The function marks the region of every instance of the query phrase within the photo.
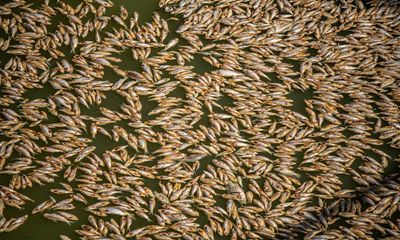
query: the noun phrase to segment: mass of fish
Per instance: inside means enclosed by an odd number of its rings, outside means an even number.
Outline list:
[[[320,0],[159,0],[159,8],[148,22],[140,23],[140,14],[110,0],[84,0],[78,3],[62,0],[25,1],[13,0],[0,6],[0,176],[0,238],[31,224],[30,219],[36,215],[73,229],[75,235],[60,232],[59,239],[118,239],[162,240],[181,239],[400,239],[400,172],[388,173],[388,169],[399,166],[400,156],[400,7],[397,1]],[[29,189],[40,189],[52,185],[44,201],[37,201],[35,194],[25,193]],[[18,210],[18,217],[7,214],[10,209]],[[195,62],[201,62],[210,69],[195,67]],[[343,178],[354,181],[354,186],[347,186]],[[39,91],[44,97],[28,97]],[[110,147],[100,150],[99,141]],[[117,107],[109,103],[121,99]],[[292,98],[295,92],[301,100]]]

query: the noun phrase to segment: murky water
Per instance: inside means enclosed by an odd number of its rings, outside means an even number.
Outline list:
[[[85,210],[85,204],[77,203],[75,209],[70,212],[79,216],[79,220],[70,225],[49,221],[40,214],[30,215],[27,221],[14,232],[0,234],[0,239],[7,240],[14,240],[27,239],[32,240],[57,239],[61,233],[74,239],[78,239],[78,235],[74,232],[80,225],[89,223],[87,219],[89,215]],[[30,213],[37,204],[48,199],[50,194],[58,201],[65,198],[61,195],[52,194],[49,189],[60,188],[57,177],[54,182],[41,187],[37,185],[31,188],[19,191],[35,200],[27,203],[21,211],[15,208],[6,208],[4,215],[7,219],[11,217],[17,217]],[[157,0],[145,0],[123,1],[113,1],[116,6],[123,4],[130,12],[137,11],[140,15],[139,21],[142,25],[151,20],[152,15],[156,10],[164,18],[170,18],[170,15],[159,9]],[[111,110],[119,110],[124,100],[120,95],[114,92],[106,92],[106,99],[98,106],[93,105],[88,109],[81,107],[81,114],[92,116],[99,116],[101,107],[106,107]],[[293,101],[291,109],[300,113],[306,115],[304,100],[312,98],[313,90],[301,91],[294,88],[289,96]],[[103,135],[98,135],[91,144],[96,146],[95,152],[100,156],[105,150],[110,150],[122,144],[121,141],[116,143]],[[29,99],[47,98],[56,92],[48,83],[41,89],[28,90],[23,96]],[[115,55],[124,61],[117,64],[124,69],[141,70],[140,63],[132,59],[130,50]],[[141,96],[140,100],[142,105],[141,113],[144,121],[152,118],[148,115],[158,104],[149,98]],[[212,70],[211,66],[199,56],[195,56],[190,65],[194,66],[194,72],[201,74]],[[360,186],[345,174],[339,177],[347,189],[353,189]],[[400,150],[392,148],[387,144],[377,147],[384,152],[395,158],[400,154]],[[171,92],[168,96],[182,99],[186,99],[186,92],[181,86]],[[384,175],[388,175],[399,172],[398,164],[391,161]],[[143,185],[154,190],[159,190],[158,180],[147,179]],[[214,158],[210,156],[203,159],[197,172],[200,173],[207,168],[207,164]],[[103,78],[114,82],[119,79],[113,71],[107,70]],[[219,104],[223,106],[233,105],[233,100],[226,95],[219,100]],[[66,20],[62,16],[53,18],[54,22],[48,30],[55,29],[56,25]],[[170,19],[169,24],[172,32],[181,24],[180,20]],[[194,127],[201,125],[210,126],[206,113]],[[310,175],[301,171],[297,171],[301,176],[300,181],[303,182],[310,179]],[[291,64],[295,70],[299,69],[299,61],[289,60],[285,63]],[[0,184],[8,185],[10,179],[5,175],[1,175]],[[119,10],[118,6],[106,11],[105,15],[117,14]],[[149,144],[149,154],[160,147],[156,144]],[[0,58],[1,66],[8,60],[9,56],[3,54]],[[147,224],[141,220],[136,220],[134,224],[135,228]],[[281,81],[272,72],[269,76],[272,82]],[[222,198],[217,199],[217,205],[225,206],[226,200]],[[170,33],[166,41],[179,36],[175,33]],[[114,23],[109,23],[104,31],[111,31]],[[199,216],[198,222],[203,224],[206,220],[205,216]],[[299,163],[303,155],[300,151],[295,157]],[[50,113],[46,123],[50,123],[55,120]],[[72,53],[65,48],[67,59],[72,57]],[[122,121],[118,124],[128,129],[127,122]],[[80,1],[68,1],[72,6],[76,6]],[[351,97],[343,100],[344,105],[351,102]],[[45,158],[48,154],[44,153],[37,156],[37,158]],[[358,167],[361,162],[354,161],[353,167]],[[86,40],[94,40],[94,35],[89,35]],[[352,132],[344,132],[347,138],[351,136]],[[369,150],[368,155],[372,157],[377,157]],[[104,127],[109,130],[113,125],[108,125]],[[337,227],[341,223],[337,223],[331,227]],[[310,54],[316,54],[312,50]],[[221,237],[215,239],[227,239]],[[147,165],[152,165],[150,161]]]

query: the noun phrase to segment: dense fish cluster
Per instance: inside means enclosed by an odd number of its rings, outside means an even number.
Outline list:
[[[157,239],[161,240],[186,239],[400,239],[400,174],[387,170],[398,166],[400,142],[400,7],[395,1],[326,0],[160,0],[159,11],[153,13],[151,21],[140,23],[138,13],[110,0],[86,0],[70,5],[69,1],[35,1],[13,0],[0,6],[0,88],[0,179],[0,237],[22,228],[36,215],[73,229],[75,235],[60,232],[59,239]],[[45,201],[38,201],[30,189],[40,189],[51,185]],[[344,178],[353,181],[352,187],[345,183]],[[205,67],[194,66],[199,60]],[[48,95],[40,98],[35,91]],[[18,215],[9,216],[12,208]]]

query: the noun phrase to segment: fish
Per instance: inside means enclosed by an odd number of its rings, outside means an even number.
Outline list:
[[[218,237],[237,239],[256,239],[275,238],[294,239],[373,238],[377,234],[384,238],[398,238],[398,224],[393,219],[398,210],[399,188],[396,174],[387,174],[388,168],[397,165],[396,149],[400,146],[398,99],[399,57],[396,38],[399,19],[394,1],[382,2],[286,1],[199,1],[159,0],[158,7],[145,22],[130,6],[118,5],[108,0],[97,0],[71,5],[65,1],[50,2],[46,0],[39,5],[14,0],[0,7],[0,25],[4,33],[0,38],[0,48],[5,58],[1,61],[0,172],[7,181],[0,189],[0,232],[17,232],[31,215],[41,213],[46,220],[69,224],[82,239],[214,239]],[[24,189],[36,190],[39,186],[49,187],[49,196],[29,210],[29,204],[39,197],[30,191],[25,195]],[[75,226],[80,217],[71,212],[84,209],[90,215],[85,225]],[[21,217],[4,218],[12,207],[21,210]],[[351,179],[355,185],[348,185],[344,179]],[[335,225],[343,219],[347,226]],[[62,239],[71,239],[64,235],[57,235]]]

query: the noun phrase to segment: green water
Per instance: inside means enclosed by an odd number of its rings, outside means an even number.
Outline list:
[[[62,188],[58,181],[66,181],[60,178],[56,178],[54,183],[48,184],[42,187],[35,185],[31,188],[19,191],[36,201],[35,203],[27,202],[22,211],[8,206],[4,212],[5,218],[18,217],[29,213],[29,219],[14,232],[0,234],[0,240],[14,240],[27,239],[32,240],[57,239],[60,234],[66,235],[73,239],[79,239],[74,230],[80,229],[81,224],[88,224],[88,212],[84,211],[85,205],[81,203],[74,203],[76,208],[70,212],[79,216],[79,220],[70,225],[49,221],[40,214],[30,215],[33,208],[38,204],[48,199],[51,194],[59,202],[67,197],[50,193],[51,188]],[[156,11],[160,14],[161,18],[168,19],[170,15],[160,10],[156,0],[145,0],[123,1],[114,1],[115,7],[107,10],[105,15],[117,14],[119,10],[118,6],[123,4],[131,14],[136,10],[139,14],[139,23],[143,24],[151,20],[152,14]],[[124,100],[121,96],[113,92],[106,92],[106,98],[99,106],[93,105],[88,109],[81,105],[81,114],[97,117],[100,113],[99,107],[105,107],[109,109],[118,111]],[[314,93],[311,89],[304,92],[293,88],[288,97],[294,101],[291,109],[302,114],[306,114],[304,100],[311,99]],[[91,144],[96,146],[95,152],[100,156],[104,151],[112,149],[124,143],[120,141],[116,143],[103,135],[98,134]],[[122,68],[140,71],[140,63],[131,57],[130,52],[127,50],[115,56],[124,59],[121,63],[116,64]],[[46,83],[44,88],[30,90],[23,95],[27,98],[32,99],[41,98],[45,99],[56,92]],[[211,66],[200,57],[196,55],[189,64],[195,67],[194,71],[200,74],[212,70]],[[157,103],[146,97],[140,96],[142,107],[141,113],[144,121],[150,118],[147,114],[156,107]],[[378,148],[396,159],[400,153],[399,150],[392,148],[387,143]],[[169,20],[171,32],[166,41],[180,36],[173,31],[179,26],[181,20]],[[347,176],[341,176],[344,188],[351,189],[360,186]],[[186,100],[186,91],[180,87],[171,92],[168,96]],[[399,172],[398,164],[391,160],[383,175],[388,175]],[[234,101],[228,96],[224,95],[218,103],[223,106],[232,106]],[[104,78],[113,82],[119,79],[114,72],[108,69],[105,73]],[[146,179],[145,186],[154,190],[159,190],[158,181]],[[203,160],[197,172],[198,174],[207,169],[207,161],[211,162],[212,157]],[[203,125],[207,126],[210,124],[206,113],[195,126]],[[54,29],[58,22],[66,20],[61,17],[53,17],[54,22],[48,29]],[[300,171],[295,171],[301,174],[300,182],[310,180],[308,175]],[[137,228],[146,224],[143,220],[136,220],[132,227]],[[2,175],[0,181],[1,185],[8,185],[10,179]],[[289,60],[285,63],[292,64],[294,69],[299,70],[299,65],[297,61]],[[160,147],[156,144],[149,144],[149,154]],[[1,65],[3,66],[10,56],[4,55],[0,56]],[[222,197],[217,200],[217,205],[224,206],[226,201]],[[271,82],[281,82],[275,75],[270,73]],[[114,23],[110,22],[104,31],[111,30]],[[126,129],[130,128],[122,120],[119,124]],[[202,216],[198,222],[203,224],[208,220]],[[68,1],[72,6],[76,6],[80,1]],[[70,50],[65,50],[66,58],[71,58]],[[39,154],[36,158],[43,158],[49,154]],[[94,40],[94,36],[90,35],[84,40]],[[51,113],[45,122],[52,122]],[[302,156],[300,153],[296,155],[298,163]],[[367,152],[370,157],[377,157],[373,153]],[[343,104],[348,103],[352,99],[346,99]],[[108,131],[113,125],[105,126]],[[39,6],[39,0],[34,4]],[[50,1],[53,5],[57,1]],[[215,239],[227,239],[221,237]],[[355,161],[354,166],[358,165]]]

